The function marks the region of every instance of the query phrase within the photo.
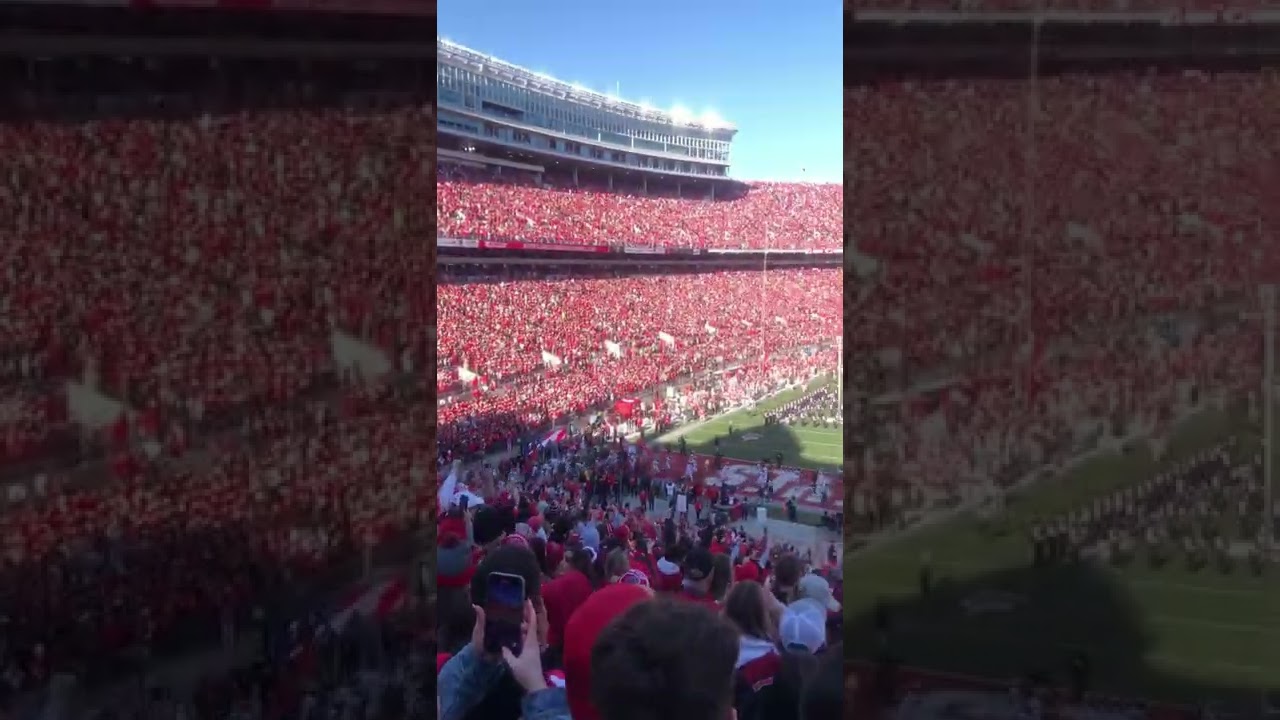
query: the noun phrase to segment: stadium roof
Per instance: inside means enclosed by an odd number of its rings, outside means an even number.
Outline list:
[[[437,38],[437,55],[481,69],[489,69],[515,84],[559,96],[572,101],[594,106],[634,118],[678,126],[711,130],[735,130],[734,126],[713,112],[704,113],[700,116],[679,107],[666,111],[650,107],[644,104],[627,101],[512,64],[443,38]]]

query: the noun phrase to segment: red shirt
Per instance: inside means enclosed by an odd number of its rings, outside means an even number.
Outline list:
[[[586,576],[575,570],[571,570],[543,585],[541,591],[548,622],[547,642],[554,648],[563,644],[563,632],[572,614],[590,595],[594,589]]]

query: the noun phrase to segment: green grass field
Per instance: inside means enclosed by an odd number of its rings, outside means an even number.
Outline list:
[[[662,441],[674,445],[679,437],[684,437],[691,451],[708,455],[715,454],[714,439],[721,437],[721,448],[726,458],[753,461],[771,459],[780,451],[784,456],[784,465],[827,470],[841,468],[843,455],[843,431],[839,429],[773,425],[764,425],[764,413],[825,386],[834,386],[835,381],[829,378],[820,378],[806,387],[786,391],[761,402],[755,410],[740,410],[673,433]],[[729,437],[730,425],[734,431],[733,437]],[[758,439],[745,437],[759,435]]]
[[[765,426],[763,413],[825,386],[833,386],[836,382],[830,378],[820,378],[806,387],[786,391],[761,402],[755,410],[741,410],[698,424],[677,429],[659,440],[674,449],[680,437],[685,437],[691,452],[714,456],[716,437],[720,437],[722,450],[726,458],[754,462],[764,459],[772,461],[779,451],[784,455],[784,465],[824,470],[838,469],[842,466],[843,430],[773,425]],[[802,523],[818,525],[821,521],[820,513],[798,510],[797,519]],[[785,519],[782,507],[769,507],[769,515],[776,519]],[[734,431],[733,437],[728,437],[731,424]],[[759,439],[746,439],[757,434]]]
[[[1029,569],[1029,550],[1024,529],[1030,518],[1062,512],[1113,489],[1151,477],[1163,467],[1231,434],[1256,442],[1257,434],[1225,412],[1208,410],[1185,422],[1170,439],[1168,456],[1158,463],[1144,450],[1098,457],[1008,502],[1012,531],[999,537],[988,531],[971,515],[963,515],[845,556],[847,651],[867,657],[877,652],[878,635],[870,618],[878,601],[892,608],[891,648],[905,664],[928,669],[1005,678],[1038,669],[1057,672],[1073,652],[1087,652],[1093,666],[1093,684],[1097,690],[1175,702],[1197,702],[1207,696],[1243,699],[1280,686],[1280,568],[1272,564],[1261,578],[1239,566],[1226,575],[1213,566],[1193,573],[1178,561],[1157,570],[1140,561],[1119,569],[1092,562],[1063,569]],[[961,608],[962,598],[990,590],[1012,593],[1024,599],[1012,612],[970,615]],[[941,589],[925,600],[917,593],[920,557],[930,553]]]

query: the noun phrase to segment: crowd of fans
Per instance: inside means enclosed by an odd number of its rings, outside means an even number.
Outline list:
[[[597,405],[697,373],[749,359],[792,354],[805,346],[832,342],[839,337],[840,275],[839,269],[792,269],[678,275],[629,275],[620,277],[461,283],[440,286],[437,325],[440,366],[475,373],[474,391],[439,406],[441,452],[476,453],[514,439],[559,417],[584,413]]]
[[[0,192],[0,209],[10,220],[2,250],[7,352],[24,353],[44,377],[59,369],[138,406],[159,405],[175,413],[209,419],[253,401],[286,402],[333,378],[329,334],[339,330],[376,341],[398,360],[406,350],[421,363],[430,307],[416,287],[429,270],[428,255],[411,242],[410,219],[402,215],[414,192],[429,192],[427,150],[405,138],[415,123],[427,123],[430,115],[412,107],[393,112],[344,110],[239,112],[188,119],[114,119],[83,123],[0,126],[0,148],[11,162]],[[304,184],[324,191],[283,196],[282,191]]]
[[[706,189],[671,191],[603,184],[545,172],[535,177],[505,169],[501,173],[444,165],[436,186],[438,232],[442,237],[580,245],[638,245],[701,249],[835,250],[842,245],[843,186],[836,184],[784,183],[758,183],[733,191],[727,199],[713,199]]]
[[[802,550],[734,525],[728,513],[658,512],[645,496],[651,484],[630,482],[630,473],[647,473],[646,448],[587,434],[564,439],[527,459],[469,475],[470,490],[461,484],[459,462],[441,489],[437,565],[438,607],[438,715],[442,718],[609,719],[673,717],[728,717],[731,708],[742,718],[825,718],[841,716],[846,693],[841,644],[841,576],[834,544],[825,557],[810,548]],[[500,587],[515,577],[522,589],[513,602]]]
[[[1191,411],[1218,407],[1236,418],[1260,386],[1264,342],[1257,286],[1276,277],[1274,162],[1270,150],[1255,150],[1260,139],[1280,129],[1280,118],[1261,97],[1278,90],[1274,72],[1129,71],[1025,78],[886,81],[851,89],[846,98],[850,184],[850,236],[845,335],[853,345],[850,433],[846,516],[862,536],[972,497],[1015,485],[1032,473],[1058,467],[1094,448],[1148,449],[1159,458],[1175,423]],[[1246,95],[1228,112],[1216,103]]]
[[[884,390],[955,376],[958,383],[903,404],[905,420],[877,432],[893,473],[947,486],[964,477],[1003,474],[1072,448],[1071,435],[1094,420],[1165,422],[1180,402],[1173,389],[1190,382],[1203,393],[1256,386],[1261,328],[1202,319],[1203,314],[1228,307],[1257,308],[1256,287],[1275,267],[1274,247],[1265,240],[1276,211],[1263,192],[1275,172],[1268,156],[1250,149],[1280,123],[1259,96],[1276,91],[1276,78],[1269,74],[1184,72],[1044,77],[1029,80],[977,80],[898,83],[852,90],[847,107],[859,127],[912,127],[912,137],[895,146],[892,132],[847,137],[859,192],[848,197],[853,215],[884,220],[858,223],[850,251],[865,270],[848,278],[855,303],[846,313],[846,334],[861,354],[892,371],[868,374],[862,389],[865,412],[885,404]],[[1248,96],[1228,114],[1217,109],[1212,98]],[[1159,317],[1172,327],[1162,340],[1149,338]],[[918,153],[921,137],[948,153]],[[967,159],[982,155],[981,172]]]
[[[430,404],[396,373],[424,368],[435,349],[429,328],[435,298],[422,282],[434,265],[421,198],[431,194],[434,122],[431,107],[410,98],[372,93],[284,109],[272,109],[317,80],[297,65],[293,89],[253,85],[279,69],[260,62],[247,79],[235,62],[176,64],[197,70],[179,95],[59,95],[44,109],[37,93],[27,98],[36,117],[0,124],[0,149],[8,160],[0,188],[0,265],[0,491],[0,715],[44,691],[50,678],[69,673],[86,689],[111,685],[125,671],[216,644],[223,627],[258,629],[266,613],[287,624],[293,605],[271,611],[282,597],[308,604],[382,562],[403,563],[418,548],[434,502]],[[385,358],[390,375],[370,371],[369,357]],[[158,60],[135,72],[172,69]]]
[[[1275,251],[1266,241],[1277,211],[1264,192],[1275,172],[1268,151],[1255,149],[1280,123],[1264,99],[1278,89],[1275,75],[1192,72],[1088,76],[1066,75],[1023,80],[959,80],[899,83],[853,89],[847,97],[848,126],[861,131],[845,136],[855,192],[848,197],[850,217],[860,217],[850,235],[851,252],[864,272],[848,277],[855,300],[845,319],[855,355],[874,355],[892,347],[905,365],[923,370],[1001,353],[1008,357],[1032,335],[1048,338],[1083,334],[1090,328],[1175,310],[1190,311],[1221,304],[1231,292],[1251,288],[1275,266]],[[948,152],[920,153],[921,142]],[[1228,112],[1221,107],[1228,97],[1240,99]]]

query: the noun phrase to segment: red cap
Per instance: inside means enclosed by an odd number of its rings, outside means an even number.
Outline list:
[[[614,536],[618,539],[624,542],[629,541],[631,537],[631,532],[629,527],[624,524],[615,529]]]
[[[547,542],[545,548],[546,563],[548,570],[553,571],[562,563],[565,553],[564,547],[560,544],[555,542]]]
[[[593,593],[572,615],[566,627],[563,660],[567,698],[573,720],[600,720],[600,716],[590,699],[591,691],[591,652],[597,638],[607,625],[631,607],[651,598],[650,592],[642,586],[626,584],[613,584]]]
[[[753,561],[747,561],[738,565],[734,571],[734,578],[735,582],[752,581],[758,582],[760,578],[760,567]]]

